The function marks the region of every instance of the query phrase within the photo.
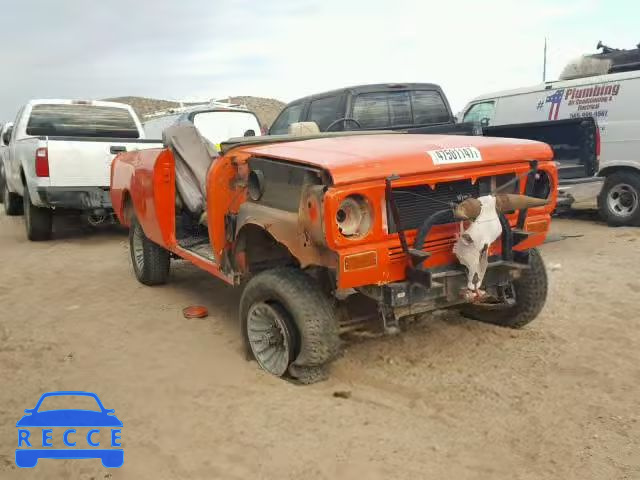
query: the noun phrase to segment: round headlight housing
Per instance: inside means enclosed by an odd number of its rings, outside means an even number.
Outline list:
[[[545,199],[549,197],[551,193],[551,180],[547,172],[543,171],[539,171],[535,173],[531,195],[536,198]]]
[[[355,194],[357,195],[351,195],[342,200],[336,213],[336,221],[339,231],[344,237],[351,238],[360,238],[368,234],[371,229],[373,222],[373,213],[370,204],[364,196]]]
[[[248,182],[248,193],[250,198],[254,201],[258,201],[262,196],[264,192],[264,173],[260,170],[253,170],[249,173]]]

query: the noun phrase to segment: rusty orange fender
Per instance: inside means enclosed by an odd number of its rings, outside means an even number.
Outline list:
[[[131,220],[130,215],[134,215],[142,227],[147,237],[153,241],[168,248],[175,246],[175,172],[173,154],[167,149],[154,148],[143,150],[121,153],[114,159],[111,169],[111,197],[114,210],[120,222],[125,225],[129,226]],[[128,213],[127,208],[133,209]]]
[[[238,152],[227,156],[220,157],[214,161],[208,173],[207,190],[208,229],[216,257],[221,260],[226,255],[234,254],[237,240],[242,238],[242,231],[250,224],[265,231],[275,240],[286,247],[302,266],[319,265],[335,268],[337,264],[337,257],[324,244],[323,218],[321,214],[322,192],[310,187],[302,194],[299,211],[288,212],[247,201],[246,186],[248,171],[247,161],[251,154]],[[234,232],[226,232],[225,216],[229,214],[237,215]]]

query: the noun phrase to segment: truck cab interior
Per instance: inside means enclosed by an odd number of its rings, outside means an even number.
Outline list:
[[[166,128],[163,133],[163,144],[172,151],[175,161],[176,195],[176,239],[180,246],[210,260],[214,260],[207,228],[206,201],[206,179],[209,169],[218,155],[216,148],[200,134],[194,124],[188,123],[183,123]]]

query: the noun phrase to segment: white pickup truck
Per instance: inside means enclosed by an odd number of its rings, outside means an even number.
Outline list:
[[[9,139],[8,152],[4,160],[5,173],[4,202],[5,212],[9,215],[19,215],[24,212],[27,237],[31,240],[46,240],[51,237],[54,213],[62,210],[84,214],[94,218],[103,218],[110,214],[110,167],[113,159],[119,152],[161,146],[157,141],[147,140],[138,118],[130,106],[114,102],[67,100],[31,100],[18,113]]]

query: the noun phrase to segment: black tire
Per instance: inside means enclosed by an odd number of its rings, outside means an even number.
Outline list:
[[[152,286],[166,283],[169,275],[170,265],[170,255],[168,251],[148,239],[138,221],[133,217],[129,231],[129,247],[134,273],[138,281],[145,285]]]
[[[253,305],[263,303],[274,304],[285,311],[292,324],[294,342],[292,359],[287,371],[291,377],[301,383],[313,383],[327,378],[327,366],[338,354],[340,345],[338,323],[333,306],[315,280],[297,268],[282,267],[259,273],[249,281],[245,288],[240,301],[240,322],[247,352],[253,356],[248,334],[248,314]]]
[[[8,186],[5,181],[3,192],[3,200],[4,208],[6,215],[11,216],[15,216],[23,214],[23,203],[22,198],[18,195],[9,191]]]
[[[537,249],[530,249],[529,254],[529,268],[522,271],[520,277],[513,280],[516,302],[513,306],[498,310],[488,310],[472,304],[463,305],[460,309],[462,314],[473,319],[509,328],[520,328],[526,325],[536,318],[541,311],[545,303],[548,290],[548,278],[542,257]]]
[[[27,238],[31,241],[45,241],[50,239],[52,234],[53,218],[53,211],[48,208],[37,207],[31,203],[30,195],[25,186],[24,193],[24,216]]]
[[[611,226],[640,226],[640,173],[633,171],[618,171],[606,176],[603,187],[598,197],[598,207],[601,218]]]
[[[0,192],[2,192],[2,195],[0,195],[0,203],[4,203],[4,195],[5,183],[4,164],[1,158],[0,159]]]

